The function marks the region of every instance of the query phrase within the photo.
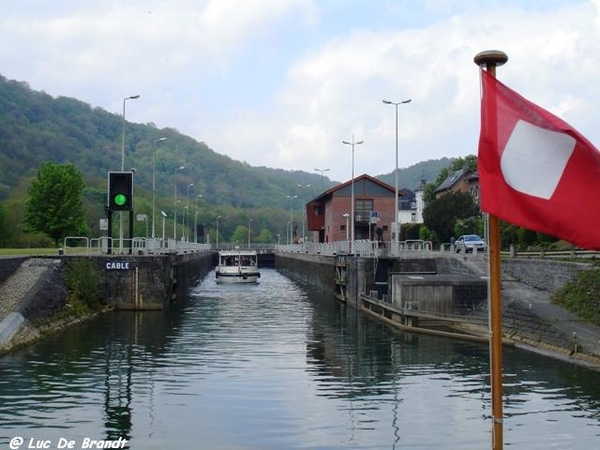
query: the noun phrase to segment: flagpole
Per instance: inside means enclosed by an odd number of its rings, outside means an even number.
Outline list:
[[[493,421],[492,436],[492,450],[499,450],[503,449],[503,419],[502,398],[503,394],[502,375],[502,309],[500,253],[501,246],[500,235],[500,222],[498,217],[488,214],[488,300],[489,310],[491,379],[492,397],[492,417]],[[496,67],[502,65],[507,62],[508,56],[503,52],[495,50],[489,50],[478,53],[474,58],[474,62],[480,67],[485,66],[486,70],[491,76],[496,77]],[[490,121],[493,127],[493,135],[497,140],[497,127],[495,101],[490,109],[494,120]]]

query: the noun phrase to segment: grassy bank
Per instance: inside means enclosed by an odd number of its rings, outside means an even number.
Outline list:
[[[58,248],[0,248],[0,256],[27,256],[50,255],[58,255]]]
[[[600,327],[600,270],[587,270],[581,272],[574,278],[570,281],[566,283],[559,289],[555,293],[552,299],[553,302],[563,307],[584,320]]]

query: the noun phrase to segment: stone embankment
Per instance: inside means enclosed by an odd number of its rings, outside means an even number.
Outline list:
[[[582,270],[595,270],[591,264],[521,259],[508,259],[502,261],[502,273],[503,331],[507,339],[517,345],[542,353],[546,353],[579,363],[587,363],[600,368],[600,327],[585,322],[558,305],[551,303],[552,293]],[[485,274],[485,262],[471,260],[466,261],[471,269],[481,274]],[[487,311],[482,311],[481,314],[487,314]]]
[[[31,326],[31,322],[50,315],[63,304],[66,291],[60,271],[61,260],[48,258],[15,258],[8,260],[3,260],[1,277],[0,294],[0,353],[11,349],[39,337],[39,331]]]

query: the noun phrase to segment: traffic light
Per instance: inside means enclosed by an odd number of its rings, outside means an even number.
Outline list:
[[[108,201],[108,206],[111,211],[130,211],[133,207],[133,183],[132,172],[109,172]]]

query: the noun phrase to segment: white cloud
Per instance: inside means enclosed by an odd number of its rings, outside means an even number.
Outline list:
[[[383,98],[395,101],[412,98],[412,103],[399,107],[400,167],[428,159],[476,153],[479,125],[479,78],[472,58],[479,51],[497,47],[509,55],[509,63],[498,70],[499,78],[521,94],[566,119],[593,142],[600,143],[600,133],[593,118],[600,96],[596,81],[600,66],[595,58],[600,46],[599,0],[568,2],[486,1],[453,2],[434,0],[409,8],[385,2],[354,3],[304,0],[253,0],[245,2],[230,0],[165,0],[117,2],[63,2],[53,10],[41,1],[25,10],[12,3],[0,20],[0,33],[11,38],[0,42],[1,75],[31,83],[32,87],[56,95],[71,96],[120,114],[122,98],[138,92],[143,97],[128,109],[127,119],[172,127],[203,141],[216,151],[251,164],[314,172],[314,167],[331,168],[327,175],[342,182],[350,177],[350,153],[340,141],[355,137],[366,142],[356,150],[356,173],[382,174],[394,168],[395,119],[394,108],[381,102]]]

